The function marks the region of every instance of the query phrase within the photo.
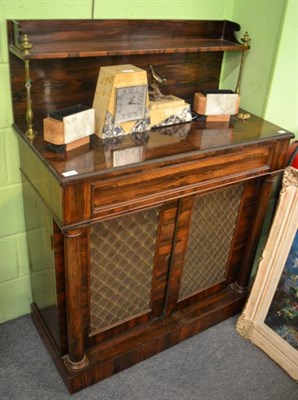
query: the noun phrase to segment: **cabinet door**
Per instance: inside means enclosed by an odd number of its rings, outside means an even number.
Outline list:
[[[254,204],[251,199],[255,199],[256,192],[251,185],[242,183],[215,190],[206,194],[186,197],[180,200],[173,254],[171,265],[167,303],[167,314],[182,308],[219,291],[235,280],[238,260],[236,255],[244,244],[247,222],[243,222],[240,217],[243,208],[251,208],[248,203]],[[241,242],[237,241],[237,234],[241,235]],[[246,219],[250,218],[246,209]]]
[[[90,228],[90,277],[89,334],[92,340],[97,342],[132,327],[145,322],[162,314],[164,305],[169,263],[177,206],[177,201],[141,210],[93,223]]]

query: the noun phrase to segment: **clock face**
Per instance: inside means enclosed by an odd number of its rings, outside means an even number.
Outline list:
[[[139,86],[134,86],[117,88],[116,97],[116,103],[115,122],[123,122],[135,120],[143,119],[145,115],[145,108],[147,92],[147,85],[141,85]]]

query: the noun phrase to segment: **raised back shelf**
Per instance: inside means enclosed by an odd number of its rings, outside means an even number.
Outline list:
[[[26,92],[24,80],[24,60],[30,60],[30,79],[32,83],[31,95],[34,118],[34,129],[41,134],[43,129],[43,121],[51,112],[77,104],[83,104],[91,108],[95,91],[99,71],[102,66],[125,64],[132,64],[147,71],[151,63],[158,73],[167,79],[167,84],[163,89],[164,94],[173,94],[192,104],[195,92],[201,89],[218,89],[223,55],[224,51],[241,51],[250,48],[239,43],[234,34],[240,30],[239,24],[228,21],[145,20],[20,20],[18,21],[8,21],[11,79],[14,108],[14,121],[18,129],[23,132],[27,131],[26,116]],[[21,44],[26,36],[32,47],[27,53],[23,52]]]
[[[220,51],[239,51],[245,47],[236,40],[235,32],[241,30],[239,25],[229,21],[215,21],[141,20],[61,20],[51,21],[47,20],[31,21],[9,21],[10,38],[10,50],[21,58],[35,59],[89,57],[122,56],[142,54],[181,53]],[[24,34],[28,35],[29,40],[33,47],[29,55],[24,56],[19,46]],[[80,31],[76,30],[78,25],[82,27]]]

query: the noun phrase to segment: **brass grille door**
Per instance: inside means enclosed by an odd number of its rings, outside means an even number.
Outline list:
[[[243,185],[239,184],[201,196],[196,197],[193,205],[190,229],[187,249],[184,263],[179,295],[179,300],[186,298],[202,290],[225,280],[226,270],[235,228],[243,190]]]
[[[151,296],[153,272],[159,221],[160,206],[99,222],[91,226],[90,255],[90,329],[91,333],[111,327],[137,316],[151,312]]]

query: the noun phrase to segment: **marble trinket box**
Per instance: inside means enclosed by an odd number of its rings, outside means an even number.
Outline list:
[[[73,106],[51,112],[48,117],[44,119],[43,123],[44,127],[44,140],[54,145],[60,146],[65,144],[65,152],[85,144],[89,143],[89,136],[94,133],[95,125],[95,109],[79,104]]]
[[[236,93],[230,90],[203,90],[195,94],[193,110],[200,115],[206,116],[206,120],[210,122],[215,121],[229,121],[231,115],[238,113],[240,101],[240,96]]]

